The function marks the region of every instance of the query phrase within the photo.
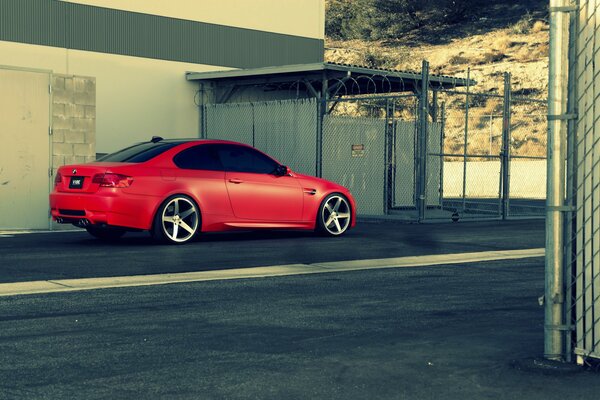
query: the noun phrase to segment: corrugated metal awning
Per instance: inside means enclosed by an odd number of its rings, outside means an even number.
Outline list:
[[[275,84],[280,85],[301,82],[305,84],[310,84],[317,90],[326,83],[330,89],[334,85],[358,86],[360,94],[387,93],[394,93],[418,90],[422,77],[421,73],[389,69],[373,68],[355,65],[330,63],[312,63],[306,64],[280,66],[261,68],[206,72],[189,72],[185,75],[188,81],[209,82],[215,83],[221,86],[268,85]],[[431,87],[443,89],[461,87],[475,84],[475,81],[461,78],[439,75],[430,75],[429,79]]]

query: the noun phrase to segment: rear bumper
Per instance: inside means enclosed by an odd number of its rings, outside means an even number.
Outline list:
[[[86,219],[92,224],[104,224],[129,228],[146,230],[151,228],[153,216],[159,199],[152,196],[139,196],[125,193],[119,189],[109,188],[103,188],[92,194],[63,192],[51,192],[49,199],[52,218],[58,222],[79,224],[77,223]]]

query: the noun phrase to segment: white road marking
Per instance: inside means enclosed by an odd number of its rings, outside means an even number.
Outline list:
[[[0,284],[0,297],[6,296],[78,291],[113,288],[143,286],[218,280],[245,279],[323,273],[376,269],[418,267],[438,265],[459,264],[490,261],[543,257],[545,253],[543,248],[532,249],[432,255],[376,259],[343,261],[307,264],[294,264],[193,272],[181,273],[109,277],[55,280],[8,283]]]
[[[62,229],[58,230],[8,230],[0,231],[0,237],[14,237],[15,235],[36,234],[62,233],[84,232],[84,229]]]

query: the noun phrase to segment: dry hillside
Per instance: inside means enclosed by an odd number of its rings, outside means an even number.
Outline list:
[[[495,1],[493,6],[482,9],[478,14],[459,24],[440,26],[430,24],[423,28],[408,32],[401,37],[383,40],[371,40],[357,39],[347,40],[327,38],[325,61],[365,65],[411,71],[420,71],[422,59],[429,60],[432,73],[466,78],[468,68],[477,85],[471,89],[475,92],[502,94],[503,76],[504,72],[512,73],[513,94],[545,100],[547,93],[549,35],[544,2],[532,0],[523,2]],[[532,107],[516,104],[513,110],[513,154],[543,156],[546,150],[544,107]],[[494,120],[496,114],[501,113],[501,102],[489,100],[479,103],[470,115],[469,128],[471,132],[469,143],[469,154],[498,154],[500,141],[499,122]],[[464,100],[454,98],[448,106],[448,118],[446,151],[455,154],[462,151],[464,136]]]
[[[467,69],[471,68],[471,77],[478,82],[474,90],[483,92],[496,91],[502,86],[502,73],[509,72],[513,75],[513,90],[518,93],[534,95],[538,98],[546,98],[548,71],[548,27],[545,22],[539,20],[530,23],[530,27],[524,30],[517,27],[509,27],[467,37],[454,39],[445,44],[422,44],[418,46],[402,45],[401,41],[396,42],[352,40],[347,41],[327,39],[325,61],[365,65],[411,71],[419,71],[424,58],[429,61],[432,73],[453,76],[466,77]]]

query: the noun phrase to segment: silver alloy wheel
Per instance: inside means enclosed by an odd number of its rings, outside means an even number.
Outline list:
[[[198,211],[194,203],[185,197],[175,197],[166,204],[161,215],[162,227],[163,233],[170,241],[181,243],[185,242],[191,239],[197,231],[198,225]]]
[[[334,195],[327,199],[321,211],[321,216],[324,227],[329,234],[334,235],[339,235],[345,232],[349,226],[351,217],[350,208],[347,200],[343,197],[338,195]]]

